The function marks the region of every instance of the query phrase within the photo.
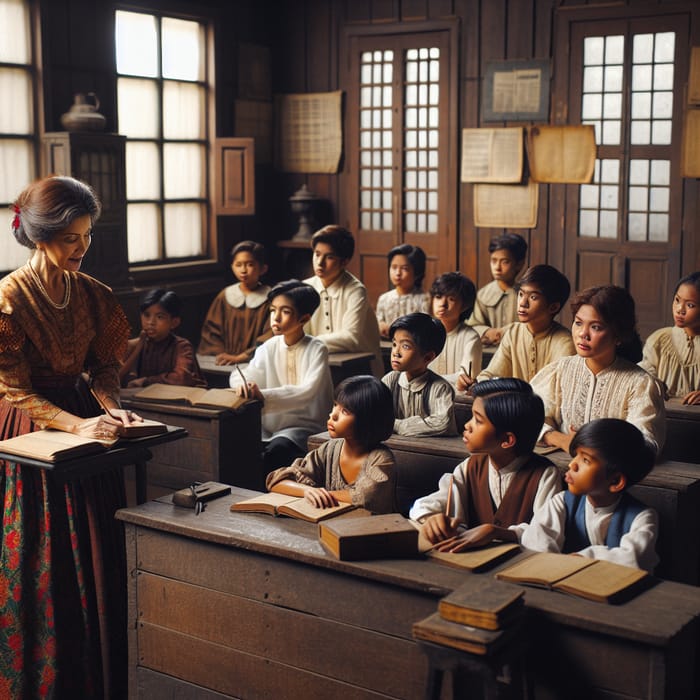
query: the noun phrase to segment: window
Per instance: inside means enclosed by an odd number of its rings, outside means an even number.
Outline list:
[[[206,58],[209,54],[207,26],[197,21],[137,12],[116,11],[116,45],[118,120],[119,132],[127,137],[126,159],[128,251],[130,264],[147,264],[196,260],[209,256],[209,124],[208,90],[210,79]]]
[[[4,106],[0,111],[0,206],[5,211],[24,186],[36,178],[37,168],[37,128],[35,110],[36,79],[30,5],[27,0],[0,0],[0,104]],[[0,269],[5,272],[17,268],[27,261],[27,249],[19,246],[9,232],[9,214],[2,229],[0,249]]]
[[[674,92],[674,61],[676,37],[673,31],[662,31],[585,37],[583,41],[583,79],[580,116],[582,123],[595,125],[599,153],[606,154],[596,162],[593,184],[580,186],[579,236],[618,240],[619,231],[629,241],[643,242],[648,241],[665,242],[669,241],[671,169],[669,150],[672,140]]]

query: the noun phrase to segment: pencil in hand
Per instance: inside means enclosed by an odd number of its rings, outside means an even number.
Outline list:
[[[450,477],[450,481],[445,510],[445,517],[449,520],[452,516],[451,517],[452,505],[452,494],[454,481],[454,477],[453,473]]]

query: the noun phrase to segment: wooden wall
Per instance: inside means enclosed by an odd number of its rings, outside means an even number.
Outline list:
[[[210,15],[216,19],[217,136],[234,136],[233,110],[238,88],[239,47],[242,42],[270,46],[273,93],[338,90],[340,34],[344,26],[458,18],[460,29],[459,77],[459,128],[479,126],[481,79],[486,60],[540,58],[553,56],[556,11],[567,6],[654,5],[661,12],[671,12],[679,6],[694,8],[694,25],[699,24],[700,5],[680,0],[630,0],[613,4],[606,0],[300,0],[207,0],[203,2],[142,0],[138,6]],[[73,92],[95,91],[99,96],[108,131],[116,128],[113,38],[113,15],[116,3],[90,0],[39,0],[43,16],[44,114],[46,131],[60,130],[60,116],[71,105]],[[271,259],[270,282],[289,275],[275,242],[290,238],[296,228],[287,199],[303,183],[326,201],[317,223],[345,222],[339,175],[293,175],[276,173],[270,164],[256,167],[257,214],[251,217],[219,218],[218,268],[206,276],[173,284],[185,298],[186,317],[182,332],[196,342],[201,321],[215,292],[233,279],[228,268],[228,251],[236,241],[251,237],[267,244]],[[530,245],[530,262],[548,262],[563,269],[566,253],[563,234],[565,186],[541,186],[538,224],[525,233]],[[495,230],[474,228],[472,213],[472,186],[457,182],[458,267],[480,286],[490,280],[487,245]],[[682,273],[700,268],[700,245],[697,241],[699,181],[684,182]],[[131,318],[136,322],[134,300],[140,289],[136,286],[123,296]],[[692,35],[700,36],[697,25]]]

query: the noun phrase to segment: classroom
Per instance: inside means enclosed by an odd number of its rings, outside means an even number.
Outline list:
[[[76,481],[98,475],[116,494],[96,502],[117,518],[81,514],[73,531],[52,531],[56,548],[68,546],[96,568],[55,623],[95,670],[80,680],[80,661],[48,663],[31,682],[23,669],[35,655],[49,657],[53,640],[6,626],[0,644],[22,646],[12,669],[0,665],[0,697],[221,698],[518,697],[691,698],[700,693],[700,508],[700,398],[664,397],[662,387],[643,421],[660,435],[656,467],[631,486],[630,495],[658,513],[658,585],[622,606],[608,606],[529,588],[524,599],[531,639],[511,644],[490,666],[417,643],[411,628],[465,581],[465,573],[422,558],[351,562],[335,561],[318,542],[316,523],[229,512],[230,498],[217,498],[198,511],[172,506],[171,494],[194,483],[214,481],[231,486],[235,502],[265,488],[265,478],[308,450],[327,450],[326,407],[342,380],[392,371],[392,339],[374,316],[380,297],[394,288],[389,250],[422,249],[423,293],[435,317],[430,285],[457,271],[478,291],[495,282],[492,240],[517,234],[527,249],[516,274],[547,265],[567,277],[571,296],[551,317],[567,330],[581,320],[569,303],[582,290],[613,285],[634,301],[636,332],[643,343],[659,329],[675,326],[679,294],[700,284],[687,278],[700,269],[700,3],[694,0],[0,0],[0,201],[10,232],[0,243],[0,439],[45,427],[108,439],[115,422],[135,413],[171,426],[172,434],[103,460],[95,455],[65,476],[27,460],[24,495],[51,511],[62,490],[59,518],[94,496]],[[298,415],[270,423],[265,412],[279,397],[259,394],[235,409],[139,401],[134,364],[146,338],[144,308],[173,304],[180,377],[192,389],[237,386],[232,371],[285,331],[270,327],[267,292],[283,281],[311,279],[320,294],[305,328],[323,336],[323,314],[334,308],[317,270],[314,231],[350,231],[353,249],[341,267],[362,289],[371,316],[347,348],[311,339],[303,357],[325,352],[329,368],[297,403]],[[395,510],[404,516],[468,455],[461,435],[476,400],[457,384],[450,428],[438,436],[397,430],[382,442],[395,460]],[[49,278],[27,261],[27,248],[50,262],[63,255],[56,242],[31,235],[30,183],[55,176],[87,182],[100,204],[56,229],[88,242],[75,265],[65,252],[63,274]],[[244,314],[260,325],[224,364],[204,345],[212,310],[243,279],[232,254],[240,244],[258,266]],[[50,560],[51,537],[36,551],[4,538],[0,566],[0,615],[22,615],[7,591],[31,588],[17,573]],[[59,398],[81,375],[107,416],[75,426]],[[39,312],[2,284],[21,267],[48,303]],[[60,316],[81,299],[107,341],[96,350],[87,344],[94,326]],[[95,367],[122,352],[127,360],[115,386]],[[113,555],[127,575],[102,588],[98,568]],[[115,601],[129,628],[114,632],[101,611]],[[85,595],[86,642],[69,631]],[[92,531],[116,529],[121,539],[91,548]],[[485,371],[499,345],[487,341],[473,361]],[[17,475],[0,445],[3,494]],[[250,369],[256,383],[283,360],[270,349],[266,367]],[[102,283],[84,290],[69,281],[77,269]],[[289,421],[313,416],[322,427],[295,432]],[[61,367],[36,364],[43,351],[65,355]],[[551,459],[563,475],[570,437]],[[441,374],[472,375],[472,358]],[[12,314],[34,329],[21,336],[6,319]],[[688,353],[700,356],[697,338],[686,327]],[[273,455],[266,446],[272,435],[285,435]],[[50,601],[33,613],[52,621]],[[74,589],[61,577],[54,595]],[[296,300],[294,284],[279,293]],[[60,317],[57,333],[45,318]],[[338,250],[328,246],[331,270]]]

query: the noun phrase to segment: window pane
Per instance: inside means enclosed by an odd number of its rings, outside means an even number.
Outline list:
[[[0,102],[3,106],[0,110],[0,132],[18,134],[29,134],[35,131],[32,118],[33,112],[32,83],[30,75],[25,69],[0,69]]]
[[[203,253],[202,242],[203,221],[205,214],[205,208],[202,204],[188,203],[178,203],[174,204],[166,204],[164,217],[166,234],[165,239],[166,257],[185,257],[201,255]]]
[[[204,148],[195,144],[164,144],[164,159],[163,169],[164,173],[164,190],[166,199],[191,198],[199,198],[204,196]],[[166,216],[166,232],[168,229],[168,220]]]
[[[649,217],[649,240],[664,242],[668,241],[669,223],[669,216],[666,214],[651,214]]]
[[[126,169],[127,199],[131,200],[138,199],[160,199],[161,195],[159,148],[155,143],[127,142],[126,149]]]
[[[204,43],[200,35],[202,31],[201,26],[196,22],[165,17],[162,22],[163,77],[168,78],[194,81],[203,79],[203,64],[201,47]]]
[[[618,235],[617,229],[618,223],[617,224],[618,215],[617,211],[600,211],[600,224],[599,237],[607,239],[617,239]]]
[[[644,185],[648,183],[649,179],[649,160],[634,159],[630,161],[629,178],[630,184],[635,185]]]
[[[624,36],[607,36],[605,43],[605,63],[610,64],[620,64],[623,62],[624,54],[623,55],[624,47]]]
[[[633,241],[645,241],[646,239],[647,215],[639,213],[630,213],[628,219],[629,219],[628,230],[628,240]]]
[[[161,255],[158,242],[160,238],[160,218],[157,204],[128,204],[127,209],[127,225],[129,258],[130,262],[142,262],[159,259]]]
[[[603,69],[599,66],[592,66],[584,69],[583,89],[584,93],[597,92],[602,92],[603,86]]]
[[[154,77],[158,75],[158,34],[155,16],[137,13],[117,11],[115,29],[117,72],[127,74]]]
[[[160,112],[157,83],[155,81],[124,78],[119,78],[117,83],[118,95],[118,119],[119,133],[131,138],[158,138],[160,134],[159,117]]]
[[[675,43],[675,32],[656,33],[655,50],[654,59],[657,63],[666,62],[670,63],[674,61]]]
[[[26,64],[31,63],[31,41],[28,3],[24,0],[1,0],[0,5],[0,62]]]
[[[15,140],[3,139],[0,143],[0,152],[3,156],[0,160],[0,202],[9,202],[14,200],[24,186],[36,178],[33,162],[33,148],[31,142],[19,139]],[[4,264],[0,262],[0,267],[5,270]],[[5,233],[9,230],[5,228]],[[14,237],[12,239],[14,245]]]
[[[604,40],[603,37],[586,37],[584,40],[584,63],[587,65],[599,65],[603,63]]]
[[[589,209],[598,207],[598,203],[599,187],[596,185],[582,185],[580,188],[580,201],[579,203],[581,207]]]
[[[163,89],[163,134],[165,139],[202,139],[205,135],[203,119],[204,115],[204,88],[198,85],[183,83],[174,83],[166,82]]]
[[[581,210],[579,220],[579,235],[583,237],[597,237],[597,212],[588,210]]]
[[[666,160],[653,160],[651,163],[651,172],[650,183],[653,185],[668,185],[670,182],[670,161]]]

